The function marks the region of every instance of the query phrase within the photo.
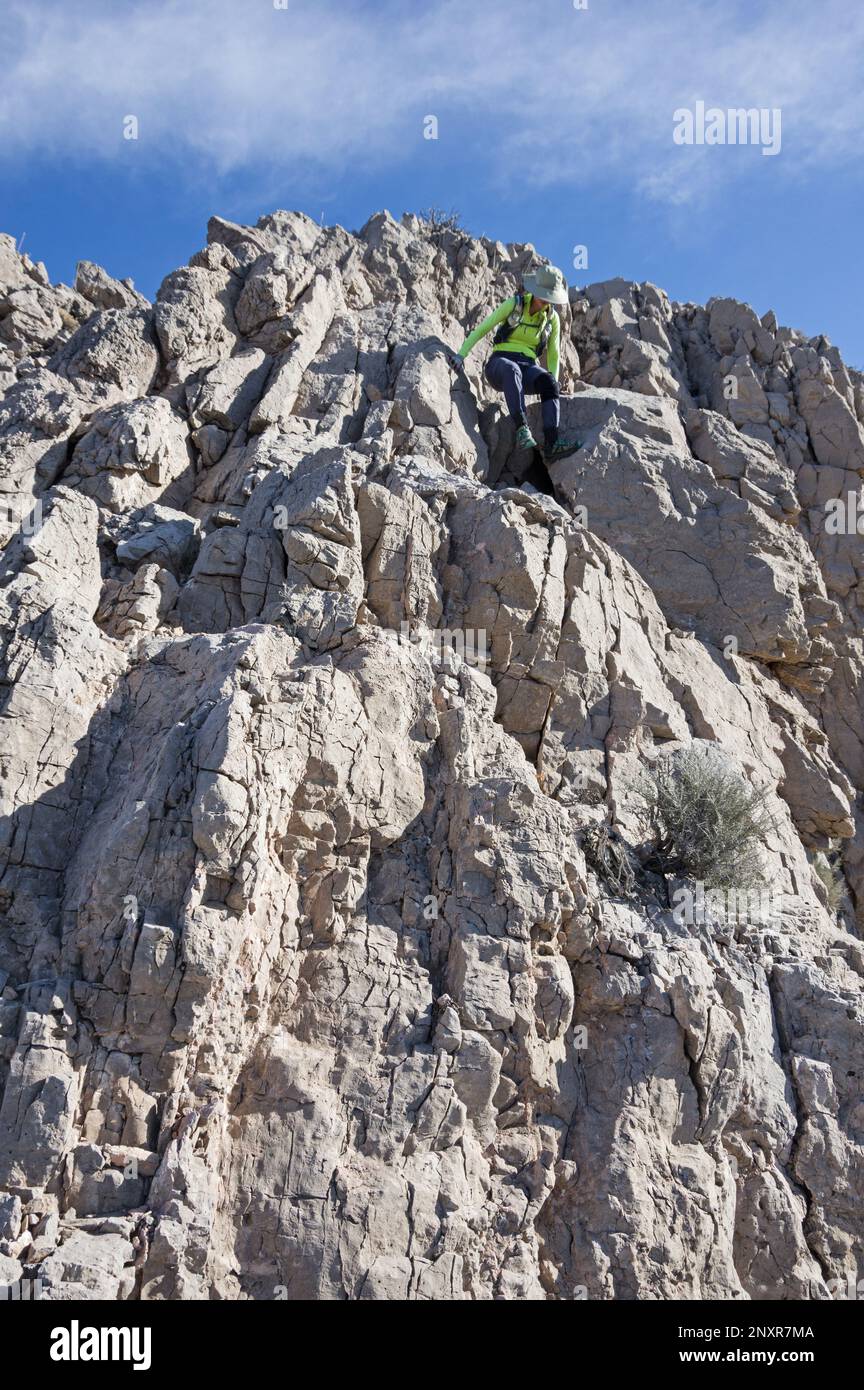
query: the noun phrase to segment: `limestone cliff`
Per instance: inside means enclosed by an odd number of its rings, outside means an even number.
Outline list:
[[[378,213],[357,235],[280,211],[247,228],[212,218],[207,247],[165,280],[153,304],[88,262],[68,289],[0,238],[0,630],[0,812],[0,1282],[38,1278],[50,1299],[820,1299],[858,1266],[864,1179],[864,817],[864,563],[857,529],[864,469],[864,382],[833,349],[731,300],[675,305],[657,287],[615,280],[574,290],[564,320],[563,426],[583,447],[553,468],[555,496],[520,486],[525,462],[474,353],[466,380],[453,377],[443,353],[517,285],[536,253]],[[765,872],[782,905],[773,920],[673,910],[670,881],[645,868],[634,789],[643,768],[693,749],[711,753],[769,800]]]

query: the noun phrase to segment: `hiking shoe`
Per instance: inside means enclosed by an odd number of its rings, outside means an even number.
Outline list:
[[[532,450],[538,447],[537,443],[527,425],[521,425],[517,431],[516,438],[516,448],[522,450]]]
[[[554,462],[575,453],[581,446],[580,441],[559,439],[552,445],[547,445],[543,451],[543,457],[546,462]]]

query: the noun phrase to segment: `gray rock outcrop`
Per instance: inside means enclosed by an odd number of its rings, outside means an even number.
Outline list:
[[[554,496],[522,484],[526,462],[474,355],[466,379],[452,377],[443,353],[519,283],[535,252],[379,213],[357,234],[278,211],[250,228],[211,218],[207,247],[165,280],[153,304],[89,262],[65,288],[0,237],[0,633],[0,1283],[39,1279],[47,1299],[531,1300],[590,1299],[824,1299],[859,1268],[864,1180],[864,725],[863,382],[824,338],[809,339],[732,300],[676,305],[655,287],[617,280],[573,290],[563,324],[563,427],[582,447],[553,467]],[[645,767],[693,752],[764,794],[771,821],[761,852],[776,911],[678,913],[671,881],[645,858],[637,790]]]

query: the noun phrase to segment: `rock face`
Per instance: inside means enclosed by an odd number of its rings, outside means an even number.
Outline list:
[[[864,562],[854,519],[864,516],[864,382],[823,338],[810,340],[731,300],[676,306],[656,287],[615,281],[574,291],[564,318],[564,426],[583,446],[554,467],[555,497],[521,485],[525,461],[474,356],[467,381],[451,377],[443,353],[519,283],[535,252],[376,214],[357,235],[280,211],[247,228],[212,218],[206,249],[165,280],[154,305],[88,262],[68,290],[0,238],[0,489],[3,493],[0,924],[0,1280],[37,1280],[50,1299],[824,1299],[859,1266],[864,1176],[864,816]],[[776,912],[677,911],[671,883],[644,870],[617,881],[597,844],[609,834],[632,866],[642,844],[635,789],[646,765],[690,750],[709,754],[765,795],[773,824],[762,851]]]

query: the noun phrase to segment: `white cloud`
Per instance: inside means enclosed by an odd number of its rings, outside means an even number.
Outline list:
[[[860,155],[864,126],[858,95],[864,40],[864,11],[841,0],[761,0],[760,4],[695,0],[589,0],[588,11],[577,11],[565,0],[430,0],[425,4],[290,0],[283,11],[268,0],[157,0],[119,5],[113,0],[92,0],[85,8],[53,0],[6,0],[0,27],[0,44],[7,55],[0,97],[0,160],[47,152],[71,157],[173,161],[208,177],[243,172],[265,180],[337,175],[349,165],[377,168],[427,157],[471,160],[493,185],[527,181],[550,187],[560,180],[603,178],[628,181],[652,199],[677,204],[727,184],[741,174],[799,177],[815,165],[839,165]],[[680,148],[672,144],[672,112],[701,98],[710,105],[781,107],[784,148],[777,160],[759,160],[759,151]],[[141,136],[133,150],[121,137],[122,117],[137,114]],[[422,116],[431,112],[440,117],[439,142],[422,141]]]

